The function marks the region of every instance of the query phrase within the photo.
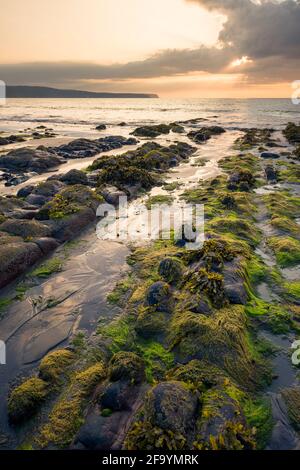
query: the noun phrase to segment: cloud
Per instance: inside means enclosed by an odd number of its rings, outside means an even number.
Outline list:
[[[35,63],[6,64],[0,65],[0,78],[10,84],[61,84],[87,80],[106,80],[119,81],[137,79],[144,79],[182,75],[192,72],[225,73],[243,73],[250,82],[275,82],[299,79],[300,67],[300,0],[259,0],[185,0],[189,2],[197,3],[200,7],[225,14],[227,18],[219,35],[219,43],[214,47],[202,46],[196,49],[172,50],[165,50],[157,53],[146,59],[123,64],[103,65],[91,63],[79,63],[71,62],[49,63],[45,62]],[[248,61],[242,60],[239,67],[230,67],[230,63],[247,56]]]

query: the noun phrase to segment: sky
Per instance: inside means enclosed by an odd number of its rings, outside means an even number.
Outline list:
[[[145,92],[156,93],[165,98],[200,97],[287,97],[291,95],[291,82],[300,78],[300,0],[42,0],[0,0],[0,79],[11,85],[36,85],[99,91],[132,92]]]

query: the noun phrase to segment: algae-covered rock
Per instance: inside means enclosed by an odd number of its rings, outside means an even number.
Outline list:
[[[166,317],[167,313],[164,312],[154,311],[150,308],[144,308],[139,314],[135,324],[135,330],[137,334],[143,338],[148,339],[155,336],[160,335],[165,331],[166,325]]]
[[[11,235],[20,236],[24,239],[28,239],[46,237],[50,237],[51,233],[49,227],[37,221],[33,220],[19,220],[9,219],[0,225],[0,230],[8,233]]]
[[[238,401],[233,395],[234,388],[228,389],[218,386],[207,391],[202,398],[202,412],[201,417],[198,423],[198,428],[195,440],[195,448],[203,450],[253,450],[255,447],[255,441],[252,431],[248,428],[245,417]]]
[[[170,307],[170,301],[171,293],[170,289],[169,284],[159,281],[151,285],[148,289],[146,296],[146,303],[148,306],[155,307],[157,311],[163,312],[164,311],[168,311]]]
[[[174,258],[165,258],[160,262],[159,266],[158,271],[161,277],[167,282],[171,284],[174,283],[178,282],[182,277],[183,273],[183,266],[182,262],[178,259]]]
[[[126,437],[125,444],[125,448],[131,450],[154,450],[152,449],[178,450],[189,447],[187,443],[195,425],[198,406],[198,395],[189,390],[187,386],[181,382],[169,381],[171,382],[163,382],[152,388],[145,397],[145,402],[142,408],[143,420],[134,423]]]
[[[8,399],[8,413],[10,421],[14,423],[19,423],[19,422],[29,418],[35,413],[44,400],[47,395],[48,391],[46,382],[38,378],[33,377],[27,380],[12,391]]]
[[[114,382],[119,380],[124,381],[128,381],[132,383],[138,383],[142,382],[145,378],[145,365],[143,360],[139,356],[134,353],[130,352],[119,352],[114,355],[111,360],[109,366],[109,374],[110,380]]]
[[[72,169],[62,176],[60,177],[60,181],[68,185],[75,185],[77,184],[88,185],[88,178],[86,174],[82,171],[76,169]]]
[[[285,136],[290,143],[299,143],[300,141],[300,125],[296,125],[295,123],[289,122],[283,132]]]
[[[50,382],[54,382],[58,380],[60,375],[64,372],[66,368],[71,362],[74,356],[74,355],[71,351],[66,349],[57,350],[50,353],[45,356],[42,360],[39,367],[39,377],[45,381]]]
[[[162,134],[169,134],[170,130],[171,130],[171,126],[164,124],[159,125],[147,126],[140,127],[136,129],[131,134],[137,137],[144,137],[153,138],[157,137]]]
[[[294,387],[292,388],[288,388],[283,390],[282,392],[282,396],[287,407],[289,417],[295,429],[298,431],[300,430],[300,387]]]
[[[1,261],[0,268],[0,288],[3,287],[25,271],[43,256],[43,253],[36,243],[28,242],[24,242],[21,238],[4,235],[4,237],[0,231],[0,257]]]
[[[190,312],[177,312],[173,317],[169,326],[169,332],[170,344],[176,351],[180,360],[185,362],[195,359],[204,360],[219,368],[224,371],[238,383],[244,386],[252,388],[258,385],[265,377],[266,372],[264,367],[254,358],[248,342],[247,329],[247,319],[243,306],[231,305],[215,312],[208,317]]]

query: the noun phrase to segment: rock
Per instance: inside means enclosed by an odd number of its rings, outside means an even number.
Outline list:
[[[29,242],[24,242],[21,238],[8,236],[4,237],[0,231],[0,257],[1,261],[0,268],[0,288],[2,288],[21,274],[38,261],[43,255],[42,251],[40,249],[35,243]]]
[[[31,194],[35,187],[32,185],[28,185],[20,189],[17,193],[17,197],[21,198],[25,198]]]
[[[59,165],[63,162],[62,158],[54,153],[48,151],[28,148],[25,147],[23,148],[13,150],[6,155],[2,156],[0,160],[0,167],[6,170],[18,171],[23,170],[21,171],[27,172],[34,171],[38,173],[41,173]]]
[[[133,401],[132,398],[135,398],[132,389],[134,388],[127,382],[122,381],[118,381],[109,384],[102,395],[100,399],[100,404],[103,409],[109,409],[113,411],[117,411],[130,410]]]
[[[265,174],[268,181],[273,182],[277,182],[278,177],[278,173],[277,171],[273,166],[269,165],[265,167]]]
[[[68,172],[59,178],[60,181],[68,185],[74,185],[79,184],[88,185],[88,178],[86,174],[82,171],[75,169],[73,169]]]
[[[135,129],[132,133],[132,135],[139,137],[144,137],[153,138],[157,137],[162,134],[169,134],[171,129],[171,125],[161,124],[159,125],[145,126]]]
[[[30,195],[26,197],[26,202],[34,206],[43,206],[48,200],[49,199],[44,196],[35,194],[30,194]]]
[[[183,383],[174,381],[163,382],[152,388],[152,389],[147,395],[144,409],[145,413],[145,419],[151,423],[154,427],[158,427],[162,429],[185,435],[193,428],[197,414],[198,400],[197,395],[191,392]]]
[[[163,282],[159,281],[149,286],[146,296],[146,304],[149,306],[155,307],[157,311],[168,311],[170,307],[170,301],[171,293],[169,285]]]
[[[105,124],[100,124],[98,125],[97,125],[95,129],[99,131],[104,130],[107,128]]]
[[[51,198],[56,195],[59,191],[63,189],[65,186],[63,182],[56,180],[58,179],[53,179],[53,177],[51,177],[51,178],[37,185],[34,190],[31,194],[43,196],[47,198]]]
[[[77,212],[73,214],[65,216],[64,218],[49,221],[48,225],[51,230],[51,236],[58,240],[59,242],[63,242],[71,240],[92,222],[96,219],[95,211],[91,208],[87,207],[81,209]],[[43,215],[42,218],[43,221]]]
[[[3,215],[9,217],[14,217],[14,213],[23,209],[27,209],[30,207],[26,202],[21,199],[14,197],[8,197],[0,196],[0,215]]]
[[[165,258],[160,262],[158,271],[160,276],[167,282],[171,284],[175,282],[175,283],[179,281],[181,279],[183,272],[183,266],[181,261],[175,258]]]
[[[233,398],[224,390],[220,386],[216,386],[207,391],[205,394],[201,420],[199,420],[197,435],[198,442],[202,444],[201,448],[208,450],[253,450],[255,444],[251,431],[247,426],[246,420],[238,401]]]
[[[53,238],[49,237],[44,237],[42,238],[34,239],[34,241],[40,249],[42,251],[43,255],[47,255],[56,249],[59,245],[58,241]]]
[[[81,138],[82,139],[77,139],[67,144],[62,145],[53,149],[56,153],[62,157],[69,159],[91,157],[102,152],[120,148],[126,145],[134,145],[137,143],[136,139],[130,138],[128,139],[122,136],[108,136],[100,139],[92,140]]]
[[[120,122],[118,125],[118,126],[123,127],[127,126],[127,123],[125,122]]]
[[[215,135],[219,135],[226,132],[225,129],[219,126],[206,126],[208,127],[203,127],[194,131],[189,132],[188,135],[189,138],[196,143],[202,143],[208,140],[213,136]]]
[[[268,159],[276,159],[280,158],[280,155],[278,153],[266,152],[262,152],[261,154],[261,158]]]
[[[24,239],[29,239],[39,237],[37,238],[44,237],[49,237],[52,231],[45,225],[37,221],[33,220],[18,220],[10,219],[3,222],[0,226],[0,230],[8,233],[11,235],[20,236]]]
[[[91,412],[88,416],[84,425],[82,426],[77,435],[72,446],[72,449],[85,450],[94,450],[121,449],[121,439],[118,439],[118,435],[122,434],[122,430],[126,427],[128,419],[130,418],[129,413],[123,412],[115,412],[109,417],[102,416],[95,412]]]
[[[132,384],[139,384],[145,380],[145,364],[143,360],[138,356],[134,353],[128,352],[119,352],[114,355],[111,360],[109,366],[109,377],[112,382],[120,381],[129,382]]]
[[[118,206],[120,198],[121,197],[127,197],[127,194],[123,191],[121,191],[117,188],[113,186],[108,186],[106,187],[100,191],[101,195],[103,196],[107,203],[111,204],[115,206]]]
[[[247,291],[245,285],[245,281],[243,277],[239,263],[239,259],[237,257],[234,261],[225,263],[223,272],[224,280],[224,289],[225,295],[232,304],[237,304],[246,305],[248,300],[248,296]]]

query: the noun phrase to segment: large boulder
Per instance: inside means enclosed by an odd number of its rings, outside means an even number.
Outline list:
[[[0,158],[0,168],[7,170],[16,171],[33,172],[41,173],[59,165],[63,162],[62,158],[55,153],[46,150],[26,148],[22,148],[13,150]]]
[[[62,176],[60,177],[60,181],[68,185],[74,185],[79,184],[88,185],[88,178],[86,174],[82,171],[75,169],[73,169],[68,172]]]
[[[113,186],[106,186],[106,187],[100,190],[101,195],[103,196],[107,203],[117,206],[119,204],[120,198],[121,197],[126,197],[127,195],[126,193]]]
[[[42,257],[43,253],[36,243],[29,242],[25,242],[19,237],[12,237],[3,232],[0,232],[0,257],[1,261],[0,268],[0,288],[3,287],[25,271]]]
[[[246,288],[245,281],[240,265],[240,261],[238,257],[236,259],[230,262],[225,263],[223,272],[224,280],[224,289],[225,295],[232,304],[237,304],[246,305],[248,300],[248,296]]]
[[[181,279],[183,272],[183,265],[181,261],[175,258],[165,258],[160,262],[159,266],[158,271],[161,277],[167,282],[172,284],[177,282]]]
[[[8,233],[11,235],[20,236],[24,239],[28,239],[44,237],[48,237],[51,235],[51,231],[49,227],[35,220],[20,220],[8,219],[0,225],[0,230]]]
[[[170,307],[170,301],[171,293],[169,285],[163,282],[159,281],[150,286],[147,291],[146,296],[146,305],[153,307],[158,311],[168,311]]]
[[[173,432],[185,435],[193,426],[195,418],[197,413],[198,399],[197,395],[193,393],[183,383],[174,381],[163,382],[152,388],[147,395],[145,406],[145,417],[151,424],[165,430],[169,430]]]
[[[135,383],[137,384],[142,382],[145,378],[145,364],[143,360],[138,356],[134,353],[130,352],[119,352],[114,355],[111,360],[109,366],[109,377],[112,382],[120,381],[129,382],[133,384]]]

